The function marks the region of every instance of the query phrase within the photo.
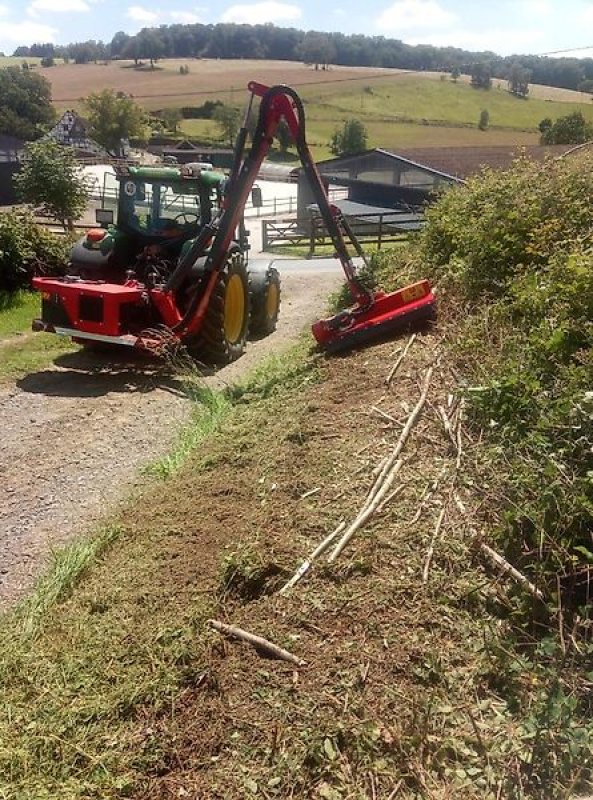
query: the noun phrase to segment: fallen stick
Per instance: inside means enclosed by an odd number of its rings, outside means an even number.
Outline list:
[[[459,471],[461,466],[463,448],[462,441],[462,427],[464,407],[464,403],[461,399],[459,406],[459,410],[456,427],[456,446],[457,450],[456,465],[456,470]]]
[[[313,561],[327,549],[331,543],[346,527],[346,523],[342,521],[333,532],[328,535],[308,557],[300,566],[290,580],[280,589],[279,594],[284,595],[288,593],[296,584],[310,569]]]
[[[385,381],[386,385],[389,386],[398,369],[405,357],[408,351],[415,340],[418,334],[412,334],[405,347],[403,351],[398,358],[394,364],[387,377]]]
[[[449,439],[453,445],[457,449],[458,443],[452,427],[451,422],[443,406],[439,405],[436,408],[437,413],[443,425],[446,434]]]
[[[405,482],[394,489],[380,504],[377,508],[377,513],[381,512],[386,505],[405,488]]]
[[[238,627],[226,624],[211,618],[207,623],[218,632],[228,637],[235,638],[248,643],[257,649],[275,658],[287,661],[301,667],[305,666],[306,662],[268,640],[250,633]]]
[[[396,424],[403,428],[403,424],[398,420],[389,414],[385,412],[376,406],[371,406],[371,410],[382,417],[394,424]]]
[[[428,580],[429,571],[437,540],[441,531],[446,512],[446,503],[442,508],[436,523],[427,553],[422,575],[422,581],[425,585]]]
[[[510,576],[527,590],[533,596],[544,603],[544,597],[542,592],[525,576],[514,567],[502,556],[495,551],[485,543],[481,543],[480,548],[490,561],[501,569],[502,572]]]
[[[401,432],[397,443],[392,452],[385,457],[381,463],[381,468],[372,487],[370,489],[364,504],[365,505],[371,502],[389,471],[397,460],[418,418],[427,398],[429,385],[434,369],[432,365],[427,371],[424,380],[420,398],[416,404]]]
[[[365,503],[355,519],[346,531],[328,558],[328,563],[334,562],[357,531],[366,524],[368,520],[376,511],[382,502],[393,483],[404,462],[400,460],[393,466],[391,471],[373,498],[369,503]]]
[[[316,488],[310,490],[306,492],[300,496],[300,499],[305,499],[319,492],[320,491],[320,487],[316,487]]]

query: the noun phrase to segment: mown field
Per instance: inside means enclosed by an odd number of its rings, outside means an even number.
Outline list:
[[[200,105],[209,99],[218,99],[228,104],[243,106],[248,82],[253,79],[263,83],[284,83],[296,87],[306,102],[309,141],[317,158],[330,156],[329,141],[337,125],[346,118],[356,116],[363,118],[368,129],[370,146],[397,147],[459,145],[524,145],[538,143],[537,125],[545,117],[556,118],[580,109],[593,123],[593,105],[588,96],[578,92],[534,86],[528,99],[519,99],[508,94],[505,83],[497,80],[490,92],[472,89],[464,76],[456,83],[438,73],[411,73],[397,70],[333,66],[327,71],[317,70],[297,62],[205,59],[171,59],[160,61],[153,71],[146,64],[137,69],[132,62],[115,62],[81,65],[59,64],[51,68],[36,67],[52,84],[54,102],[58,110],[80,108],[82,99],[92,91],[106,87],[130,93],[148,110]],[[201,120],[186,120],[181,127],[181,134],[201,138],[204,143],[220,143],[220,135],[214,123]],[[490,130],[478,131],[477,125],[480,114],[485,108],[490,113]],[[179,67],[189,65],[190,74],[180,75]]]

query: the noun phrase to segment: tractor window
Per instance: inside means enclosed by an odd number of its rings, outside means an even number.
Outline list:
[[[187,233],[194,234],[201,225],[201,214],[199,198],[196,194],[186,194],[179,191],[177,187],[158,183],[140,182],[128,180],[121,185],[120,222],[125,220],[127,226],[145,236],[182,236]]]

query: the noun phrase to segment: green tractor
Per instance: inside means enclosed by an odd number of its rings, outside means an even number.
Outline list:
[[[124,167],[116,171],[117,191],[116,209],[104,207],[96,210],[97,228],[89,230],[73,247],[66,277],[62,279],[36,279],[34,283],[42,293],[42,320],[36,320],[37,329],[68,335],[85,345],[126,344],[149,350],[154,349],[154,336],[147,336],[146,331],[175,330],[175,321],[184,317],[194,299],[203,295],[202,321],[180,339],[192,355],[202,361],[224,364],[238,358],[244,351],[247,338],[267,336],[275,329],[280,307],[280,282],[278,272],[269,262],[248,262],[248,235],[242,214],[224,258],[224,267],[217,273],[216,283],[203,292],[202,285],[207,281],[204,271],[209,253],[207,247],[171,290],[163,291],[180,263],[189,256],[197,238],[212,222],[224,200],[229,180],[222,174],[199,164],[177,167]],[[261,191],[256,186],[252,190],[253,206],[261,205]]]

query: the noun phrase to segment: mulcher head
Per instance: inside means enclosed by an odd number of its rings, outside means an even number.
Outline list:
[[[388,338],[409,329],[418,327],[423,323],[434,319],[436,312],[436,300],[427,279],[388,294],[379,292],[374,295],[370,304],[345,310],[328,319],[317,321],[311,328],[318,343],[328,352],[336,352],[363,345],[380,338]]]

